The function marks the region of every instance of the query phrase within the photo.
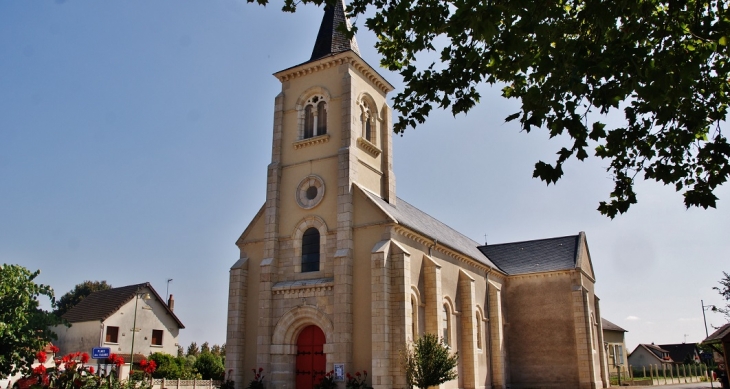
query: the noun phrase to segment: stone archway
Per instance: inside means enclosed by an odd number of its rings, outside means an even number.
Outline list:
[[[272,335],[271,356],[272,369],[271,379],[274,387],[296,388],[297,352],[297,344],[300,335],[308,326],[317,326],[324,335],[324,342],[322,346],[322,350],[326,362],[325,371],[331,370],[333,365],[331,350],[334,328],[332,322],[327,315],[316,307],[311,305],[303,305],[292,309],[283,315],[277,322]]]

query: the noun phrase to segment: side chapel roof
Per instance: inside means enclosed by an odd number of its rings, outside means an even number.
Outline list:
[[[345,12],[344,0],[336,0],[334,6],[326,6],[324,14],[310,60],[311,61],[330,55],[339,53],[344,51],[351,50],[360,55],[358,46],[354,36],[349,40],[344,33],[340,31],[340,26],[345,25],[349,30],[350,24]]]
[[[165,302],[158,294],[148,281],[145,283],[137,284],[105,290],[93,292],[72,308],[61,317],[72,323],[98,320],[101,321],[105,320],[121,308],[125,304],[133,299],[138,291],[144,288],[148,288],[156,299],[162,302],[162,304],[177,323],[180,328],[186,328]]]
[[[580,234],[568,236],[536,240],[480,246],[479,250],[500,268],[511,275],[575,269],[579,253]]]

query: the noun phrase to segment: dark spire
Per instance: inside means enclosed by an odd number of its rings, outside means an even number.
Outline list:
[[[326,6],[325,11],[314,47],[310,61],[341,52],[351,50],[360,55],[357,43],[354,37],[350,40],[346,37],[344,33],[340,32],[338,28],[343,23],[349,27],[350,25],[345,13],[344,0],[336,0],[335,6]]]

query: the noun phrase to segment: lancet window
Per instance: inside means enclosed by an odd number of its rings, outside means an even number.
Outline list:
[[[327,103],[325,99],[322,95],[317,94],[309,98],[304,105],[304,118],[302,139],[306,139],[326,134],[327,132]]]

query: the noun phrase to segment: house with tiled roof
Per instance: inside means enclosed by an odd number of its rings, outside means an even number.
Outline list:
[[[626,349],[625,340],[625,333],[628,331],[604,318],[601,318],[603,335],[605,348],[607,349],[607,360],[608,368],[611,373],[616,373],[618,368],[622,371],[628,371],[627,356],[628,350]]]
[[[632,367],[637,368],[645,367],[648,369],[650,365],[654,367],[670,366],[674,364],[674,362],[671,357],[669,351],[664,349],[663,348],[652,343],[653,344],[639,344],[630,354],[628,358],[628,362]]]
[[[53,328],[58,337],[57,344],[62,354],[66,354],[79,351],[91,354],[92,349],[98,347],[110,348],[110,352],[122,356],[127,364],[131,362],[132,352],[136,363],[153,352],[162,352],[173,355],[177,353],[179,331],[185,327],[173,311],[174,307],[172,294],[166,302],[148,282],[93,292],[61,316],[70,324],[70,328],[62,325]],[[127,365],[122,374],[130,369]],[[103,359],[96,363],[105,363]]]
[[[681,364],[700,363],[700,349],[696,343],[682,343],[678,344],[665,344],[659,345],[659,347],[669,352],[669,355],[673,362],[677,364]]]
[[[362,58],[354,38],[344,33],[348,23],[343,0],[336,0],[326,7],[310,59],[274,74],[282,86],[274,101],[271,157],[265,187],[266,201],[236,241],[241,256],[230,267],[226,367],[239,389],[254,378],[251,367],[264,368],[268,387],[310,389],[330,370],[341,374],[367,370],[367,384],[376,389],[406,389],[406,374],[400,361],[403,349],[425,333],[437,334],[458,356],[458,378],[440,385],[441,389],[600,388],[608,386],[599,299],[594,293],[596,279],[585,234],[489,245],[477,242],[397,196],[393,165],[392,114],[387,95],[395,88]],[[431,158],[435,150],[424,150],[424,158]]]

